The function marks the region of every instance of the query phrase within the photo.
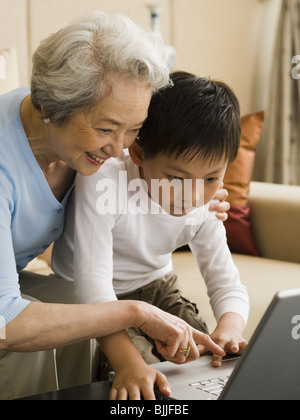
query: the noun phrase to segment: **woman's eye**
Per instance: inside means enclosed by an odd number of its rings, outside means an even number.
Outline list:
[[[112,132],[112,130],[108,129],[97,129],[98,132],[102,134],[108,134]]]
[[[183,181],[183,178],[174,176],[172,176],[171,175],[167,177],[171,180],[178,180]]]

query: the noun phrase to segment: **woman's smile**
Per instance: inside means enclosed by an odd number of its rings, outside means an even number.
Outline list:
[[[97,166],[101,166],[106,162],[107,158],[102,158],[90,152],[86,152],[86,155],[88,160],[92,165]]]

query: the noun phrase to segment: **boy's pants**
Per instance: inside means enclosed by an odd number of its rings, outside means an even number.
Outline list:
[[[97,348],[96,340],[90,340],[84,342],[50,351],[45,351],[30,353],[16,353],[0,351],[0,400],[9,400],[81,385],[91,383],[95,379],[98,365]],[[73,282],[69,282],[56,277],[52,275],[46,276],[36,274],[24,271],[20,273],[20,286],[23,297],[32,301],[39,301],[47,303],[61,303],[72,304],[76,303],[74,291]]]
[[[146,302],[155,306],[166,312],[181,318],[194,328],[208,335],[209,333],[207,326],[200,314],[196,305],[182,296],[177,275],[173,272],[155,281],[144,287],[128,293],[118,296],[118,300],[137,300]],[[139,329],[129,329],[128,333],[134,343],[147,363],[150,364],[157,363],[164,360],[161,355],[157,352],[154,341],[149,337],[144,335]],[[101,355],[100,362],[103,380],[107,378],[106,371],[111,369],[104,355]]]

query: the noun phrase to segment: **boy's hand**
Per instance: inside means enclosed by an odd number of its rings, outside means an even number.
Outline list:
[[[115,400],[140,400],[142,396],[146,400],[155,400],[154,388],[156,387],[162,394],[169,396],[171,393],[169,384],[165,376],[161,373],[156,371],[145,363],[141,355],[138,350],[132,342],[126,331],[122,332],[98,339],[100,345],[110,361],[116,376],[110,392],[110,399]]]
[[[230,203],[226,201],[229,195],[227,190],[223,188],[224,184],[223,183],[221,188],[214,197],[213,200],[219,202],[212,202],[210,205],[210,211],[215,212],[217,212],[216,217],[223,222],[224,222],[228,219],[228,215],[227,213],[230,209]]]
[[[247,347],[248,343],[243,337],[244,322],[242,318],[237,314],[233,313],[226,313],[221,319],[216,329],[211,336],[214,342],[216,342],[226,353],[233,354],[241,355]],[[213,354],[213,367],[221,367],[223,357]],[[199,347],[200,354],[202,354],[208,351],[203,347]]]
[[[165,376],[144,363],[136,363],[129,366],[126,366],[117,373],[116,377],[111,389],[110,396],[110,400],[140,400],[142,396],[146,400],[155,400],[154,388],[155,388],[165,395],[170,396],[171,394],[170,386]]]

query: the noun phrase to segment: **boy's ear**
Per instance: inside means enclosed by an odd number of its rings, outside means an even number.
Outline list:
[[[129,149],[129,153],[132,160],[135,165],[139,166],[143,166],[144,160],[143,156],[143,152],[140,146],[139,146],[136,141]]]

